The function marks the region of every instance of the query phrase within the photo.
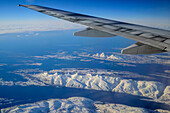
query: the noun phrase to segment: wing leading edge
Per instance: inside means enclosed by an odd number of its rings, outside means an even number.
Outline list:
[[[88,28],[84,30],[75,33],[74,35],[76,36],[95,37],[109,37],[116,36],[116,35],[128,38],[137,41],[137,43],[122,50],[122,54],[152,54],[170,51],[170,31],[161,29],[153,28],[145,26],[132,24],[123,22],[101,18],[92,16],[85,15],[71,12],[46,7],[34,5],[19,5],[45,14],[61,19],[80,24],[87,26],[88,26]]]

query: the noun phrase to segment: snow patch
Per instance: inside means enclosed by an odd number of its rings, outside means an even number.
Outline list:
[[[118,58],[113,55],[109,56],[108,55],[107,59],[112,59],[110,60],[116,59],[120,59]]]
[[[160,100],[166,102],[164,103],[170,104],[170,86],[167,86],[165,89],[163,94],[160,98]]]

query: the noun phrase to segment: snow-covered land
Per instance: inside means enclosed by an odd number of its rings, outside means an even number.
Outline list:
[[[44,72],[44,73],[30,75],[42,81],[47,84],[52,85],[61,86],[78,88],[91,89],[108,91],[117,92],[126,93],[134,95],[138,95],[153,98],[157,98],[161,96],[162,95],[165,88],[165,85],[161,83],[152,81],[138,81],[127,79],[123,79],[119,77],[115,77],[105,76],[96,75],[88,73],[84,75],[77,73],[62,73],[62,74],[57,72],[53,73]]]
[[[0,99],[0,105],[9,104],[13,102],[14,100],[13,99],[1,98]]]
[[[128,55],[124,55],[120,53],[113,52],[107,53],[103,53],[105,52],[99,53],[91,54],[83,52],[84,53],[79,53],[78,56],[80,56],[82,58],[90,58],[104,60],[113,62],[126,63],[141,64],[147,64],[145,63],[154,64],[158,64],[169,65],[170,63],[169,58],[170,58],[168,53],[167,53],[164,55],[147,55],[149,56],[143,55],[144,56],[140,55],[134,55],[136,56]]]
[[[3,109],[0,111],[3,113],[16,113],[20,112],[25,113],[72,113],[105,113],[126,113],[148,113],[152,111],[143,108],[139,108],[133,107],[128,106],[119,104],[108,104],[110,103],[105,104],[98,102],[96,102],[90,99],[82,97],[70,97],[72,98],[64,99],[52,99],[45,101],[38,102],[34,103],[21,105]]]
[[[18,74],[22,76],[29,81],[23,82],[19,81],[21,82],[4,81],[0,78],[0,85],[6,85],[10,86],[15,85],[20,85],[24,86],[31,85],[46,86],[44,85],[57,86],[61,86],[75,88],[89,89],[107,91],[115,92],[124,93],[152,98],[150,101],[164,103],[167,105],[170,105],[169,101],[170,99],[170,86],[167,86],[162,83],[153,81],[140,81],[118,77],[116,75],[120,76],[124,75],[141,76],[139,75],[134,73],[122,72],[110,71],[102,69],[87,69],[67,68],[62,68],[64,69],[59,69],[48,71],[49,72],[36,69],[34,70],[18,70],[13,73]],[[2,112],[58,112],[86,112],[126,112],[124,111],[131,112],[141,113],[150,112],[145,109],[137,108],[119,104],[108,103],[102,104],[96,104],[96,102],[86,98],[74,97],[76,98],[60,99],[56,99],[29,104],[3,109]],[[162,112],[166,112],[161,109],[158,111]]]
[[[169,91],[170,89],[169,87],[162,83],[153,81],[138,81],[130,79],[125,79],[117,76],[121,76],[123,75],[128,76],[132,74],[132,76],[141,76],[139,75],[134,73],[122,72],[110,71],[99,69],[86,69],[68,68],[64,68],[62,69],[52,70],[48,72],[47,71],[37,70],[20,70],[13,73],[18,74],[22,76],[29,81],[24,82],[20,81],[16,82],[10,81],[4,81],[0,78],[0,85],[6,85],[10,86],[15,85],[19,85],[26,86],[31,85],[46,86],[44,85],[61,86],[75,88],[89,89],[107,91],[123,93],[127,93],[128,94],[141,96],[148,97],[153,99],[157,99],[161,98],[162,101],[168,101],[170,97]],[[38,72],[36,75],[36,71]]]
[[[37,74],[28,74],[29,72],[23,70],[15,72],[17,73],[15,74],[19,74],[30,81],[26,84],[31,85],[45,85],[60,86],[76,88],[90,89],[97,90],[110,91],[114,92],[127,93],[129,94],[142,96],[156,99],[163,95],[163,93],[168,93],[163,90],[167,87],[165,85],[159,82],[151,81],[137,81],[130,79],[125,79],[118,77],[113,76],[117,74],[119,75],[123,73],[109,71],[105,70],[82,69],[70,68],[65,68],[67,69],[52,70],[48,72],[41,72]],[[15,85],[19,84],[23,84],[21,83],[15,83]],[[132,76],[140,76],[135,74]],[[27,83],[22,83],[25,84]]]

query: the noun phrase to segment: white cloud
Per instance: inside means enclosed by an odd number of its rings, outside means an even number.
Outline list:
[[[61,30],[76,29],[83,28],[82,26],[68,22],[60,20],[56,20],[50,19],[52,20],[44,20],[40,21],[36,20],[30,21],[13,21],[12,23],[8,22],[4,22],[0,24],[1,28],[0,29],[0,34],[13,33],[31,32],[38,31],[50,31]],[[37,32],[35,35],[39,35]]]
[[[25,65],[37,66],[41,66],[43,64],[41,63],[26,63]]]
[[[167,73],[170,73],[170,70],[166,70],[163,72]]]
[[[36,36],[37,36],[40,34],[38,33],[33,34]]]
[[[0,66],[4,66],[8,64],[0,64]]]
[[[56,59],[54,58],[59,59],[71,60],[79,58],[81,58],[76,56],[66,54],[64,51],[60,53],[61,52],[59,52],[55,54],[50,55],[36,56],[32,56],[35,58],[42,59],[46,59],[52,58]]]
[[[136,65],[125,63],[117,63],[117,65],[124,66],[136,67]]]
[[[21,35],[17,35],[17,37],[21,37]]]

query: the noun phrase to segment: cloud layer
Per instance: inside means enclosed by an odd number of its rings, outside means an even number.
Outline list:
[[[1,23],[0,26],[1,26],[0,30],[0,34],[13,33],[20,33],[24,32],[37,31],[50,31],[61,30],[76,29],[82,28],[82,26],[75,24],[64,21],[58,20],[59,21],[51,20],[44,20],[42,21],[29,21],[21,22],[23,21],[18,21],[11,23]]]

